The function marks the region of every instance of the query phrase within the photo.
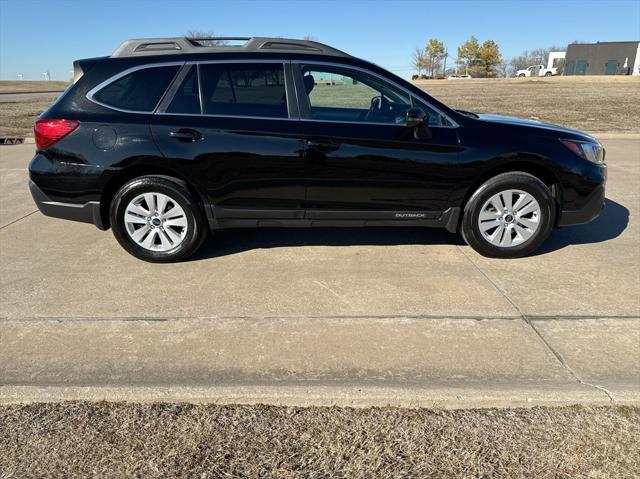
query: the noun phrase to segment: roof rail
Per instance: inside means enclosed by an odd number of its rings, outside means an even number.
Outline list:
[[[346,53],[329,46],[314,41],[293,39],[258,37],[169,37],[165,38],[130,39],[122,43],[111,56],[111,58],[158,55],[233,52],[281,52],[311,53],[344,57],[351,56]]]

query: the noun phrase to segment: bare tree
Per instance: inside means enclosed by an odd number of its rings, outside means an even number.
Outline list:
[[[498,65],[495,66],[495,71],[497,76],[505,78],[509,76],[509,65],[507,62],[503,62]]]
[[[528,68],[529,66],[539,64],[546,65],[549,54],[552,51],[565,51],[566,47],[551,46],[546,48],[537,48],[531,51],[526,50],[519,55],[511,58],[508,63],[508,70],[509,76],[514,75],[516,71]],[[561,73],[564,62],[563,60],[559,60],[555,66],[558,68],[559,73]]]
[[[203,46],[221,46],[227,44],[227,42],[223,40],[211,39],[212,37],[216,37],[217,35],[210,31],[194,30],[190,30],[184,35],[189,39],[202,39],[197,42]]]
[[[427,68],[427,60],[425,50],[419,47],[416,47],[413,54],[412,59],[412,66],[416,69],[418,73],[418,77],[422,76],[422,71]]]

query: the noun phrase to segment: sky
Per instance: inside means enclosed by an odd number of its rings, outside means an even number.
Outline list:
[[[0,80],[17,79],[20,73],[24,79],[43,79],[43,73],[48,70],[53,80],[69,80],[74,59],[110,55],[122,41],[130,38],[180,36],[191,30],[210,31],[223,36],[276,36],[299,38],[309,35],[316,40],[378,64],[404,77],[412,75],[411,56],[416,46],[424,46],[430,37],[443,41],[453,59],[458,46],[474,34],[481,42],[491,38],[498,43],[505,59],[517,55],[524,50],[566,44],[576,40],[586,42],[640,40],[640,0],[425,0],[403,1],[317,0],[313,1],[239,0],[235,1],[163,0],[0,0]]]

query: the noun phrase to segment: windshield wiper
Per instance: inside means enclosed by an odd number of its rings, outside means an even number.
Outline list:
[[[480,118],[478,117],[480,116],[475,113],[463,110],[456,109],[455,111],[456,111],[467,116],[469,116],[473,118]]]

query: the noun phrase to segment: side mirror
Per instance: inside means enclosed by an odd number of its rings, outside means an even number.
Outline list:
[[[417,107],[413,107],[406,111],[406,126],[412,128],[427,124],[428,122],[428,116],[422,108]]]

